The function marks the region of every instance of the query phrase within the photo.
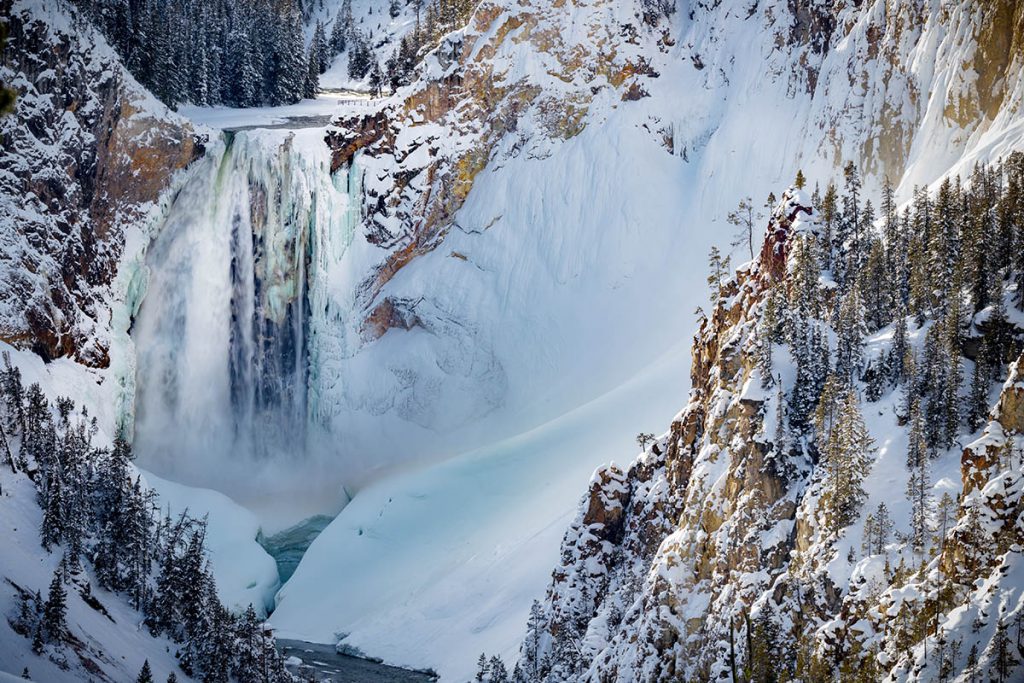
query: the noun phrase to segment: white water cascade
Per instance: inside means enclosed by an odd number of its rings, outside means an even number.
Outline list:
[[[332,299],[327,289],[329,266],[338,262],[351,242],[359,214],[357,173],[329,174],[329,153],[321,138],[307,141],[294,132],[265,130],[229,134],[212,149],[177,196],[145,259],[149,274],[145,297],[131,330],[137,353],[135,441],[141,464],[157,474],[187,484],[216,488],[258,508],[260,498],[278,497],[296,477],[321,483],[323,505],[306,500],[311,510],[337,505],[345,468],[327,465],[333,440],[316,416],[316,373],[311,360],[318,357],[321,322],[311,322],[311,309],[322,317]]]

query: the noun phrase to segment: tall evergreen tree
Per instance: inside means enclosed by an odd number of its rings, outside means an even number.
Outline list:
[[[303,86],[303,97],[309,99],[314,99],[319,88],[320,60],[321,62],[316,39],[311,42],[308,55],[306,62],[307,66],[306,75]]]
[[[822,501],[825,527],[830,533],[837,533],[856,519],[860,507],[866,497],[862,481],[869,471],[874,445],[857,405],[859,401],[851,388],[843,398],[838,421],[831,431],[824,448],[822,463],[824,469]]]
[[[314,46],[316,50],[318,75],[325,73],[330,65],[331,57],[329,43],[322,23],[317,21],[311,44],[311,53]]]
[[[66,616],[67,610],[67,595],[63,584],[64,580],[63,566],[59,566],[54,573],[49,588],[48,596],[43,609],[43,615],[42,626],[48,641],[57,642],[64,640],[67,632]]]
[[[911,530],[909,538],[911,546],[916,553],[924,553],[930,532],[929,523],[929,499],[928,492],[930,488],[929,467],[929,458],[923,457],[918,459],[915,467],[911,469],[907,484],[906,495],[911,505]]]

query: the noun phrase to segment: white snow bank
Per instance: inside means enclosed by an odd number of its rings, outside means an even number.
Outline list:
[[[667,423],[686,391],[687,344],[680,344],[634,379],[602,397],[532,431],[441,464],[399,473],[362,490],[312,545],[290,581],[281,589],[271,621],[280,636],[330,644],[346,633],[345,643],[397,665],[435,668],[445,681],[469,679],[481,650],[514,661],[532,599],[541,597],[557,559],[559,542],[596,463],[607,462],[635,450],[634,434]]]
[[[206,544],[219,596],[228,608],[237,612],[244,611],[251,603],[262,616],[272,604],[274,594],[279,587],[278,571],[275,561],[256,541],[259,525],[256,515],[239,505],[223,494],[212,490],[190,487],[165,480],[143,470],[143,476],[150,487],[157,491],[162,513],[169,510],[172,517],[187,510],[190,516],[197,518],[207,517]]]
[[[359,93],[343,92],[341,93],[322,93],[315,99],[306,99],[291,105],[272,107],[237,108],[222,106],[206,106],[184,105],[179,108],[180,113],[195,123],[215,129],[224,129],[254,126],[275,126],[285,124],[291,119],[300,119],[308,117],[329,117],[343,114],[354,107],[363,112],[374,102]],[[302,127],[301,119],[295,127]],[[327,122],[321,122],[316,125],[324,126]]]

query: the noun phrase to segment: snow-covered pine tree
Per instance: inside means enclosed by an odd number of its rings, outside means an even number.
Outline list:
[[[929,491],[931,486],[929,472],[929,457],[919,457],[915,466],[910,471],[906,491],[906,495],[911,507],[910,532],[908,538],[910,544],[914,551],[920,554],[925,552],[930,531],[930,508]]]
[[[315,39],[311,42],[306,62],[306,74],[303,85],[303,97],[309,99],[315,98],[319,89],[320,62],[321,62],[317,41]]]
[[[870,245],[865,265],[860,272],[858,288],[863,298],[866,328],[868,332],[877,331],[889,323],[893,315],[892,281],[889,273],[884,245],[881,239],[874,237],[869,240]]]
[[[375,59],[371,58],[372,62],[372,66],[369,73],[369,83],[371,94],[375,97],[381,97],[384,83],[384,75],[379,65]]]
[[[314,44],[316,48],[318,74],[324,74],[330,65],[331,59],[330,46],[322,23],[317,21],[311,44],[311,51]]]
[[[821,228],[818,241],[820,265],[824,269],[831,269],[833,265],[833,255],[836,244],[837,235],[840,231],[840,224],[838,191],[834,183],[830,183],[826,189],[820,205],[820,224]]]
[[[840,305],[836,327],[837,331],[837,341],[835,371],[838,378],[845,382],[851,382],[863,366],[863,348],[865,331],[864,315],[859,288],[853,284],[843,297]]]
[[[353,28],[353,20],[351,4],[351,0],[343,0],[342,4],[335,17],[333,24],[329,41],[333,56],[345,51],[348,45],[348,40]]]
[[[262,90],[262,78],[256,63],[256,59],[248,29],[236,26],[229,35],[225,60],[225,68],[227,75],[224,85],[224,100],[239,106],[256,106],[260,101],[260,94]]]
[[[834,534],[854,521],[866,496],[863,486],[863,481],[870,467],[870,458],[874,445],[858,407],[857,397],[852,388],[847,390],[842,402],[838,418],[824,446],[821,461],[824,471],[821,501],[824,513],[825,529]]]
[[[66,616],[67,612],[67,595],[64,585],[64,572],[62,564],[54,572],[49,588],[48,596],[43,608],[42,627],[47,642],[61,642],[65,638],[67,631]]]
[[[293,8],[276,28],[277,37],[272,50],[272,81],[273,87],[270,100],[272,104],[285,104],[297,101],[303,96],[307,77],[307,65],[301,20],[301,14],[297,8]]]
[[[717,246],[712,246],[708,257],[709,267],[709,273],[706,279],[710,292],[710,297],[712,305],[717,304],[722,286],[731,271],[730,264],[730,260],[728,256],[723,256]]]
[[[372,55],[364,35],[359,30],[354,30],[349,39],[349,52],[348,75],[354,79],[362,79],[366,77],[371,68]]]

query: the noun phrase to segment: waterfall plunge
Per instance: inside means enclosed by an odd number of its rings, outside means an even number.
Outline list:
[[[327,291],[329,267],[339,262],[352,239],[359,215],[357,173],[329,175],[329,156],[321,138],[298,150],[293,134],[280,131],[239,132],[213,148],[176,197],[146,259],[149,277],[145,298],[131,330],[137,351],[135,440],[141,463],[158,474],[186,483],[220,489],[238,498],[260,498],[288,488],[287,479],[317,479],[337,497],[343,466],[326,467],[331,441],[314,415],[318,391],[310,361],[318,356],[317,331],[325,327],[322,317],[338,297]],[[317,320],[310,315],[311,304],[317,308]]]

